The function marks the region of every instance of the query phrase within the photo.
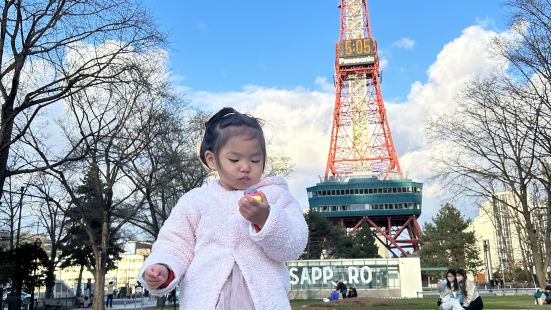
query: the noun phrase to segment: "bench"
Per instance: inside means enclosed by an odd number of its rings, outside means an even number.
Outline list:
[[[51,309],[58,310],[60,309],[62,305],[61,300],[51,299],[44,299],[43,302],[44,308],[47,309]]]

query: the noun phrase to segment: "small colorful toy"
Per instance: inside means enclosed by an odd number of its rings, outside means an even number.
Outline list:
[[[262,202],[262,197],[260,193],[256,188],[252,187],[245,190],[244,195],[247,196],[254,198],[256,201],[261,202]]]

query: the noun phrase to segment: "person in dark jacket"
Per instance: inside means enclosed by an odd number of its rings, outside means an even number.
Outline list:
[[[343,300],[345,297],[346,299],[347,291],[347,286],[341,281],[339,282],[338,283],[336,287],[336,291],[337,289],[342,295]]]
[[[347,298],[354,298],[358,296],[357,293],[357,292],[356,288],[350,287],[348,290]]]

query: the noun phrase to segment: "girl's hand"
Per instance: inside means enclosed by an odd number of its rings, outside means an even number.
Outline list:
[[[242,197],[239,201],[239,210],[242,216],[246,219],[252,223],[257,225],[261,229],[262,229],[268,217],[270,208],[264,193],[259,191],[263,201],[259,202],[251,197],[246,196]]]
[[[145,280],[147,285],[151,288],[156,289],[167,281],[169,273],[168,269],[165,265],[159,264],[153,264],[155,265],[148,266],[145,270],[143,276],[144,280]]]

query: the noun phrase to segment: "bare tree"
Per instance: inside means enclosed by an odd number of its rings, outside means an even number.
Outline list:
[[[501,201],[521,216],[521,235],[525,237],[530,256],[525,262],[533,264],[539,285],[546,281],[546,270],[551,258],[551,100],[551,2],[544,0],[512,0],[507,2],[511,10],[509,21],[511,31],[508,36],[496,37],[493,46],[497,56],[505,58],[509,64],[507,70],[469,85],[465,90],[462,97],[463,101],[456,115],[433,122],[430,127],[434,141],[452,141],[452,155],[441,161],[443,165],[442,176],[459,189],[489,197],[495,197],[494,193],[501,191],[511,192],[514,197],[514,203]]]
[[[139,211],[130,222],[145,232],[154,240],[157,236],[160,229],[178,200],[183,194],[194,188],[202,185],[211,174],[203,167],[196,155],[197,146],[202,136],[203,124],[207,117],[204,112],[186,110],[185,106],[175,97],[153,118],[157,119],[147,127],[143,135],[152,141],[144,150],[141,155],[135,158],[123,172],[140,190],[146,201],[146,207]]]
[[[537,233],[544,233],[536,230],[534,214],[538,207],[529,201],[529,194],[538,189],[538,181],[534,176],[538,166],[537,153],[538,148],[536,144],[538,133],[529,124],[537,123],[539,115],[532,112],[526,104],[523,97],[516,96],[511,87],[515,82],[503,75],[494,75],[493,77],[467,85],[458,101],[459,106],[453,115],[445,116],[431,123],[429,127],[429,138],[435,142],[447,145],[446,154],[437,158],[441,169],[438,175],[448,182],[450,189],[486,197],[495,200],[521,215],[524,225],[528,245],[532,251],[536,274],[541,284],[545,281],[546,267],[550,257],[545,252],[550,244],[540,244]],[[501,199],[496,192],[510,192],[515,199]]]
[[[541,261],[533,262],[536,266],[541,264],[545,269],[549,264],[551,257],[551,97],[551,2],[544,0],[532,0],[528,1],[516,0],[509,0],[507,3],[511,9],[511,14],[509,20],[512,35],[495,41],[495,46],[497,52],[508,60],[511,65],[507,73],[514,82],[508,83],[510,93],[522,100],[532,117],[523,119],[523,125],[535,133],[528,136],[534,146],[533,152],[535,163],[531,176],[541,184],[534,184],[532,192],[532,202],[535,206],[533,217],[535,218],[534,227],[526,227],[538,231],[537,240],[541,245],[541,255],[534,256]],[[537,274],[541,282],[545,281],[545,275]]]
[[[0,92],[2,99],[0,122],[0,197],[3,191],[6,178],[16,174],[33,172],[56,167],[80,154],[77,150],[82,145],[72,145],[75,149],[57,160],[49,160],[48,164],[21,166],[11,169],[9,163],[11,147],[26,136],[32,123],[38,118],[41,111],[49,105],[75,96],[89,87],[116,82],[120,80],[122,73],[133,69],[124,56],[134,55],[153,48],[163,41],[163,37],[157,32],[149,17],[141,7],[132,0],[67,0],[33,1],[5,0],[1,6],[0,31]]]
[[[62,165],[52,165],[47,155],[41,151],[46,147],[30,127],[27,136],[21,139],[29,146],[34,148],[48,168],[47,173],[55,179],[68,195],[74,210],[81,215],[78,218],[88,237],[93,253],[95,265],[93,270],[95,282],[94,309],[103,309],[104,285],[104,278],[109,259],[109,249],[120,230],[137,211],[143,207],[145,200],[139,189],[123,172],[147,147],[151,141],[144,132],[155,120],[154,116],[162,106],[167,85],[158,81],[163,68],[159,67],[159,57],[155,52],[126,60],[133,63],[134,69],[120,76],[120,82],[90,87],[66,98],[68,112],[61,124],[70,150],[76,150],[84,160],[66,162]],[[93,200],[88,199],[79,190],[84,171],[89,171],[89,177]],[[90,208],[95,208],[94,217],[90,216]],[[96,223],[100,223],[99,233]]]
[[[8,179],[5,185],[7,187],[2,198],[0,201],[0,223],[3,233],[6,233],[7,248],[12,250],[20,246],[21,239],[21,231],[30,228],[25,223],[29,216],[29,214],[24,212],[25,199],[28,188],[28,178],[14,177]]]
[[[69,207],[69,197],[67,192],[57,186],[55,179],[48,175],[43,173],[38,173],[30,184],[31,197],[33,198],[33,210],[51,243],[51,247],[48,256],[48,263],[46,266],[46,298],[52,298],[55,284],[55,271],[60,262],[58,252],[63,239],[67,233],[67,227],[68,223],[67,210]]]

